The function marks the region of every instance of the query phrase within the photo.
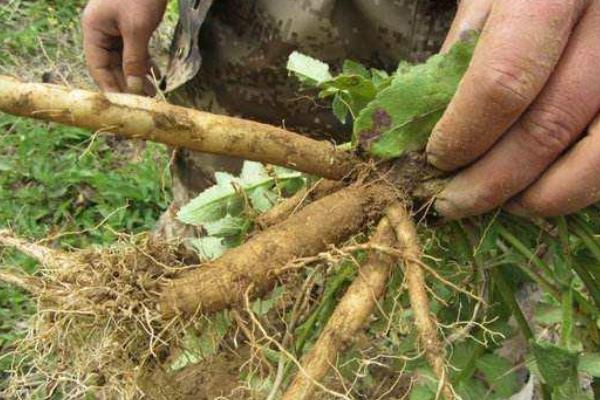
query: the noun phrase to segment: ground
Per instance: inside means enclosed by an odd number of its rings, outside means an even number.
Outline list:
[[[118,232],[138,232],[151,229],[170,200],[169,158],[163,145],[149,145],[140,152],[131,152],[129,146],[110,137],[100,137],[86,131],[0,114],[0,228],[10,228],[22,236],[34,239],[47,238],[50,245],[59,248],[75,248],[108,244],[114,241]],[[85,69],[81,43],[79,16],[85,0],[9,0],[0,2],[0,74],[12,75],[28,81],[65,83],[84,88],[94,87]],[[0,284],[0,392],[5,371],[9,369],[13,359],[10,354],[14,342],[22,333],[33,307],[27,296],[19,290]],[[164,63],[169,38],[176,16],[176,10],[172,1],[166,21],[153,44],[154,51]],[[35,261],[0,248],[0,265],[13,265],[33,273],[36,268]]]

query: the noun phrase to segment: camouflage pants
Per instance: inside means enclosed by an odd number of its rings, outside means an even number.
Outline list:
[[[340,125],[328,108],[302,93],[294,79],[289,78],[285,66],[290,52],[297,50],[327,62],[335,70],[349,58],[380,69],[394,70],[400,60],[422,61],[439,49],[457,6],[454,0],[220,0],[180,0],[180,22],[173,43],[169,69],[166,80],[172,102],[189,107],[256,120],[280,126],[321,139],[345,142],[351,127]],[[238,159],[180,150],[175,154],[173,166],[173,189],[175,201],[170,213],[213,183],[214,171],[239,172],[242,162]]]

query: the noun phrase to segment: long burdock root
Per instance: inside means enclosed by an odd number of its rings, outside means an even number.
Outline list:
[[[395,194],[386,184],[373,184],[364,186],[358,185],[350,186],[323,198],[307,206],[284,221],[258,234],[239,247],[230,250],[217,260],[196,270],[186,272],[164,285],[160,305],[163,316],[168,317],[178,313],[191,314],[198,312],[213,312],[242,301],[248,287],[253,286],[252,296],[257,296],[264,293],[272,287],[278,276],[283,273],[290,262],[298,258],[313,256],[326,249],[330,245],[340,243],[361,229],[366,222],[381,215],[386,206],[395,200]]]
[[[0,110],[12,114],[57,122],[104,132],[109,131],[127,137],[155,141],[174,147],[216,154],[223,154],[266,163],[290,167],[296,170],[331,179],[341,179],[352,171],[358,161],[349,153],[336,150],[331,143],[308,138],[271,125],[174,106],[164,102],[135,95],[111,93],[99,93],[81,90],[74,90],[51,84],[24,83],[10,77],[0,76]]]
[[[298,373],[284,395],[282,400],[298,400],[311,398],[316,388],[315,382],[320,382],[335,363],[337,355],[348,344],[352,341],[358,331],[363,328],[367,319],[374,309],[377,301],[384,292],[394,258],[388,254],[373,251],[364,265],[360,267],[359,274],[343,296],[316,343],[302,362],[302,368]],[[380,222],[374,235],[369,242],[375,246],[394,247],[396,240],[395,234],[387,218],[383,217]]]
[[[425,352],[426,357],[432,368],[435,375],[439,380],[442,393],[446,399],[453,399],[454,395],[446,373],[446,367],[444,345],[438,334],[436,323],[431,316],[424,273],[421,264],[422,253],[415,226],[409,214],[401,203],[397,203],[388,208],[386,214],[396,233],[397,240],[402,251],[405,270],[405,277],[407,284],[411,307],[415,317],[415,322],[419,338]]]
[[[61,251],[52,249],[48,247],[35,243],[33,243],[18,237],[12,232],[8,230],[0,230],[0,247],[9,247],[14,248],[26,255],[35,259],[43,265],[50,268],[68,268],[72,261],[72,259],[65,253]]]
[[[340,181],[334,181],[323,179],[320,180],[311,187],[304,188],[289,198],[273,207],[272,209],[258,216],[255,222],[261,228],[266,228],[281,222],[297,211],[302,207],[308,204],[334,192],[344,187],[344,183]]]

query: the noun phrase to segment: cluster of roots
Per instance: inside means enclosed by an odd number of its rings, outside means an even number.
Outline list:
[[[139,238],[128,244],[101,251],[90,250],[68,255],[24,242],[0,232],[0,244],[14,247],[40,260],[43,267],[36,277],[25,276],[14,270],[0,269],[0,280],[25,288],[37,298],[38,308],[28,336],[19,350],[22,365],[16,365],[8,397],[30,398],[33,390],[43,384],[44,396],[59,391],[67,398],[78,398],[95,389],[99,398],[140,398],[137,383],[148,363],[162,360],[180,337],[186,321],[193,321],[196,315],[217,312],[233,306],[248,305],[248,298],[268,294],[282,274],[301,269],[305,262],[345,242],[371,224],[377,224],[376,232],[363,249],[369,253],[366,262],[358,267],[357,277],[341,298],[314,346],[295,366],[298,372],[283,394],[283,400],[309,399],[322,383],[336,357],[368,321],[384,291],[391,268],[397,263],[403,266],[420,344],[440,384],[440,391],[447,399],[454,396],[446,383],[443,348],[430,313],[419,248],[414,227],[402,201],[421,196],[427,198],[437,187],[436,172],[424,167],[423,156],[408,156],[385,165],[364,167],[359,158],[349,152],[339,151],[327,142],[319,142],[279,128],[250,121],[171,106],[160,101],[122,94],[104,94],[72,90],[51,85],[28,84],[0,75],[0,109],[9,113],[103,131],[109,129],[130,138],[147,139],[178,148],[231,156],[288,167],[317,176],[344,182],[322,190],[323,199],[310,190],[257,225],[272,225],[216,260],[193,270],[181,272],[181,258],[170,245]],[[313,202],[304,207],[305,198]]]
[[[16,239],[4,231],[0,235],[0,244],[11,245],[42,262],[37,276],[27,276],[15,269],[0,268],[0,280],[22,287],[33,295],[37,305],[37,313],[33,316],[26,336],[16,348],[10,384],[4,395],[8,398],[32,398],[35,394],[45,398],[57,394],[65,398],[82,398],[93,392],[99,398],[112,398],[127,399],[140,397],[139,378],[149,368],[168,354],[170,346],[177,342],[181,332],[185,327],[180,319],[165,320],[158,309],[158,291],[162,281],[171,278],[182,266],[175,246],[149,239],[146,235],[129,238],[110,248],[84,250],[67,254]]]
[[[200,315],[242,306],[247,315],[236,320],[248,342],[253,343],[256,332],[295,365],[298,372],[282,394],[284,400],[310,399],[317,390],[328,391],[322,383],[339,355],[366,325],[385,289],[386,282],[395,264],[402,264],[415,317],[416,327],[424,353],[440,383],[440,393],[452,399],[451,387],[447,385],[443,346],[438,337],[435,321],[431,318],[421,261],[421,252],[414,225],[396,190],[383,179],[323,191],[307,205],[299,203],[294,207],[285,207],[284,217],[252,236],[244,244],[227,252],[218,259],[199,267],[186,265],[177,245],[142,236],[129,238],[108,249],[91,249],[67,254],[16,238],[7,232],[0,232],[0,245],[13,247],[39,260],[42,266],[36,276],[29,276],[7,268],[0,269],[0,280],[19,286],[33,294],[39,306],[27,336],[18,349],[8,394],[9,398],[30,398],[34,390],[43,390],[45,395],[59,393],[65,398],[81,398],[92,392],[98,398],[139,398],[148,393],[142,382],[148,381],[149,372],[158,370],[177,350],[186,330]],[[369,255],[364,263],[356,264],[359,273],[339,301],[311,350],[299,360],[285,350],[292,338],[285,334],[281,342],[271,338],[251,311],[250,299],[267,294],[283,274],[303,269],[309,263],[330,258],[332,248],[342,245],[373,222],[378,224],[369,242],[336,252],[347,255],[354,250],[365,250]],[[280,361],[277,376],[282,377],[284,363]],[[289,331],[290,326],[280,325],[281,329]],[[252,329],[243,326],[251,323]]]

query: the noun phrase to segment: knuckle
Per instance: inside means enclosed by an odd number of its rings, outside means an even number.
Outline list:
[[[528,112],[520,121],[522,135],[523,145],[540,156],[556,156],[569,146],[578,130],[578,118],[570,112],[563,106],[552,105],[549,103],[537,105]]]
[[[521,198],[518,203],[521,213],[525,213],[526,215],[530,215],[544,218],[545,217],[549,217],[556,216],[561,214],[561,212],[557,211],[556,204],[551,200],[555,199],[549,199],[534,195],[527,194],[526,198]]]
[[[547,2],[547,6],[549,7],[550,11],[557,15],[568,17],[576,18],[589,4],[591,0],[552,0]]]
[[[530,101],[531,93],[531,81],[533,80],[530,72],[513,64],[503,63],[491,63],[488,67],[482,74],[479,79],[481,89],[486,98],[494,104],[498,105],[503,111],[509,112],[521,109],[527,106]]]
[[[131,37],[142,38],[145,40],[145,38],[151,36],[152,30],[148,25],[147,21],[142,18],[127,18],[121,22],[121,27],[123,34],[128,35]]]
[[[86,7],[82,13],[81,16],[81,23],[83,28],[85,29],[90,27],[93,25],[95,18],[95,12],[90,7]]]
[[[123,69],[127,74],[142,75],[148,72],[148,59],[142,57],[136,56],[131,56],[123,60]]]

